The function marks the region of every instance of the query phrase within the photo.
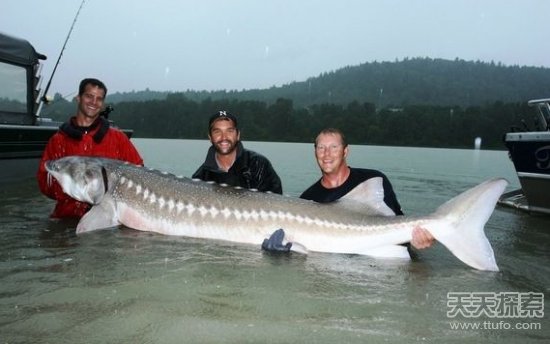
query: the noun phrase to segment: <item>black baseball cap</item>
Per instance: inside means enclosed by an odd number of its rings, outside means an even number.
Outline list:
[[[220,119],[227,119],[233,121],[235,128],[238,128],[238,124],[237,119],[234,115],[226,111],[222,110],[217,112],[210,117],[209,122],[209,128],[210,130],[214,122]]]

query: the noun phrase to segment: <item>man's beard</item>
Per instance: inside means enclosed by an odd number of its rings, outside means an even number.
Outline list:
[[[225,155],[230,154],[234,151],[235,151],[237,146],[236,143],[236,142],[229,140],[221,140],[223,141],[219,141],[214,145],[217,153],[221,155]],[[229,145],[223,148],[218,145],[222,143],[222,142],[226,142],[230,144]]]

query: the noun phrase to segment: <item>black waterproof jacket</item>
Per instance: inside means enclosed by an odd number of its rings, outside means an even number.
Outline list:
[[[224,183],[233,186],[239,186],[249,189],[256,189],[263,192],[271,191],[275,193],[282,194],[282,186],[281,181],[268,159],[262,155],[244,148],[240,141],[237,145],[237,156],[235,161],[231,168],[226,172],[218,168],[215,157],[215,149],[212,145],[208,151],[205,161],[191,177],[196,178],[206,181],[213,181],[220,184]]]

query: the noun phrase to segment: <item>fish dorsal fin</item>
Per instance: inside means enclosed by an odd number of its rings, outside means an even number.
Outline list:
[[[395,215],[394,211],[387,206],[384,201],[384,195],[383,182],[381,177],[375,177],[367,180],[358,185],[352,190],[340,199],[336,204],[337,206],[341,206],[348,209],[352,209],[366,215],[377,216],[393,216]]]

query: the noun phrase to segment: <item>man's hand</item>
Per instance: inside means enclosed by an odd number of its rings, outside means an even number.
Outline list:
[[[424,249],[430,247],[433,243],[435,239],[434,238],[427,230],[421,227],[417,226],[413,229],[412,236],[411,245],[417,249]]]

